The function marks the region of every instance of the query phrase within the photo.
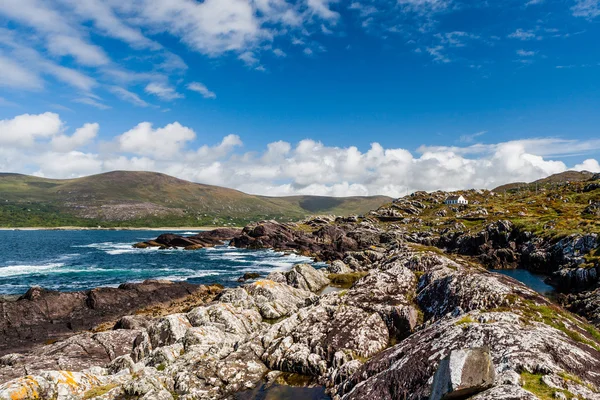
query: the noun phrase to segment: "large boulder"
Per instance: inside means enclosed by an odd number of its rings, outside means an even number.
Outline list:
[[[430,400],[438,400],[465,399],[471,396],[489,389],[494,383],[495,377],[495,372],[493,362],[488,349],[478,348],[453,350],[448,356],[441,361],[435,374],[431,391]]]
[[[317,270],[308,264],[297,264],[290,271],[284,272],[273,272],[266,278],[278,282],[285,283],[296,288],[312,292],[317,292],[330,283],[329,279],[320,271]]]

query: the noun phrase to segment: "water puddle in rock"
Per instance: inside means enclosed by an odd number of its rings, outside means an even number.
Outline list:
[[[263,384],[254,389],[238,393],[234,397],[235,400],[331,400],[331,397],[326,394],[324,387],[299,387],[277,384]]]
[[[342,287],[329,285],[325,287],[317,294],[321,295],[325,295],[331,293],[342,292],[340,291],[346,290]]]
[[[548,295],[556,291],[554,288],[543,281],[547,278],[547,276],[535,274],[527,270],[521,269],[492,269],[491,272],[499,273],[513,278],[521,282],[530,288],[541,294]]]

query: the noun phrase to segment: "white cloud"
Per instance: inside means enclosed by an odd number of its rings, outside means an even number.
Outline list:
[[[43,81],[40,77],[9,58],[4,57],[0,54],[0,72],[0,86],[11,87],[10,88],[36,90],[41,89],[44,85]]]
[[[173,157],[182,149],[186,142],[193,140],[196,136],[193,130],[183,126],[177,122],[167,125],[163,128],[153,129],[152,124],[148,122],[143,122],[117,138],[121,151],[146,156],[151,156],[159,159],[163,159]]]
[[[173,100],[183,98],[184,96],[176,91],[175,89],[167,85],[160,83],[154,82],[148,84],[145,89],[146,93],[152,94],[164,100],[170,101]]]
[[[440,45],[439,46],[431,47],[426,48],[426,51],[433,57],[434,61],[440,62],[443,63],[447,63],[451,62],[450,58],[446,55],[443,53],[444,49],[444,47]]]
[[[105,65],[110,62],[108,57],[100,47],[84,42],[81,38],[64,35],[51,35],[48,39],[48,48],[51,53],[55,55],[64,56],[71,55],[81,64],[87,66],[94,66]]]
[[[576,0],[576,4],[572,7],[573,15],[578,17],[593,18],[600,16],[600,0]]]
[[[591,172],[598,173],[600,172],[600,165],[598,161],[594,159],[585,159],[581,164],[577,164],[573,169],[579,171],[587,171]]]
[[[446,9],[450,6],[451,2],[450,0],[398,0],[398,4],[402,6],[407,10],[423,14],[440,11]]]
[[[98,99],[94,97],[79,97],[81,98],[77,98],[73,99],[73,103],[74,102],[87,105],[92,106],[101,110],[107,110],[111,108],[111,107],[103,103]]]
[[[85,153],[77,151],[72,151],[67,153],[61,153],[49,152],[40,155],[36,161],[39,168],[40,169],[33,174],[38,176],[55,177],[69,178],[93,174],[101,172],[103,164],[96,154]]]
[[[205,85],[199,82],[192,82],[186,86],[189,90],[197,92],[201,94],[204,98],[209,99],[216,99],[216,94],[208,89]]]
[[[0,143],[4,146],[10,146],[29,147],[33,145],[37,138],[50,138],[59,133],[62,128],[62,122],[58,114],[47,112],[39,115],[23,114],[11,119],[0,120]]]
[[[481,132],[472,133],[474,134],[461,135],[459,139],[461,143],[470,143],[474,142],[477,138],[482,136],[486,134],[488,132],[486,131],[479,131]]]
[[[54,9],[49,2],[43,2],[36,0],[3,0],[0,4],[0,13],[12,19],[32,27],[45,36],[48,44],[48,48],[54,55],[71,55],[79,62],[85,65],[102,65],[109,63],[109,58],[101,48],[90,43],[83,38],[79,30],[75,27],[65,18],[65,14]]]
[[[509,38],[525,41],[536,39],[541,39],[541,37],[536,34],[533,30],[524,30],[519,28],[514,32],[508,35]]]
[[[337,2],[337,0],[307,0],[307,4],[310,10],[316,15],[324,19],[329,20],[335,20],[339,18],[339,13],[335,12],[336,11],[331,10],[331,3]]]
[[[516,53],[520,56],[523,57],[531,57],[535,55],[537,53],[534,51],[530,51],[522,49],[518,49]]]
[[[229,187],[251,193],[270,195],[314,194],[340,196],[386,194],[392,196],[404,195],[407,191],[424,190],[479,188],[492,188],[509,182],[534,180],[570,169],[600,171],[597,159],[590,158],[572,167],[554,158],[600,150],[600,139],[582,141],[541,138],[490,144],[475,144],[462,147],[423,146],[415,153],[399,148],[386,148],[375,142],[365,152],[355,147],[333,147],[314,140],[306,139],[295,144],[279,141],[268,144],[266,148],[243,152],[241,138],[234,134],[225,136],[220,142],[195,147],[196,133],[191,129],[176,122],[156,129],[148,122],[141,123],[116,138],[114,142],[94,146],[99,127],[95,124],[86,124],[70,135],[64,133],[64,125],[57,114],[48,113],[37,115],[24,115],[0,122],[0,139],[11,143],[12,150],[4,143],[0,143],[0,167],[18,172],[27,172],[50,177],[70,177],[118,169],[159,171],[193,181]],[[97,152],[84,152],[83,146],[98,148]]]
[[[149,106],[149,104],[138,96],[138,95],[123,88],[118,86],[113,86],[109,88],[112,93],[119,97],[123,100],[128,102],[136,106],[145,107]]]
[[[87,123],[75,131],[72,136],[62,135],[56,136],[52,138],[51,145],[55,151],[63,153],[69,152],[86,145],[92,141],[96,137],[99,130],[99,124],[95,123]]]

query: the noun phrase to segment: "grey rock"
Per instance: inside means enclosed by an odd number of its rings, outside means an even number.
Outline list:
[[[431,392],[430,400],[459,399],[464,399],[486,390],[493,386],[495,378],[495,371],[492,359],[488,349],[476,348],[452,351],[448,356],[441,361],[434,376]]]

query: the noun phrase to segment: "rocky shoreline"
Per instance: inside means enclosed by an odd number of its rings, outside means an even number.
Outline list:
[[[224,232],[205,234],[189,243],[176,236],[164,236],[146,245],[170,247],[210,246],[213,240],[231,240],[231,244],[243,248],[270,248],[308,255],[330,263],[326,269],[316,270],[308,265],[296,265],[292,270],[216,293],[202,303],[164,315],[133,315],[120,318],[109,331],[79,333],[63,341],[34,348],[26,354],[7,354],[0,358],[0,399],[219,399],[234,398],[235,394],[282,378],[282,373],[306,376],[324,386],[333,399],[537,399],[600,399],[600,332],[590,324],[513,279],[487,271],[476,259],[442,252],[392,226],[383,226],[373,219],[321,217],[305,221],[301,226],[267,221],[249,226],[227,238]],[[333,282],[346,282],[347,289],[321,292]],[[494,234],[488,234],[479,246],[488,246]],[[594,302],[578,298],[583,305]],[[502,237],[510,238],[510,234],[500,231]]]

